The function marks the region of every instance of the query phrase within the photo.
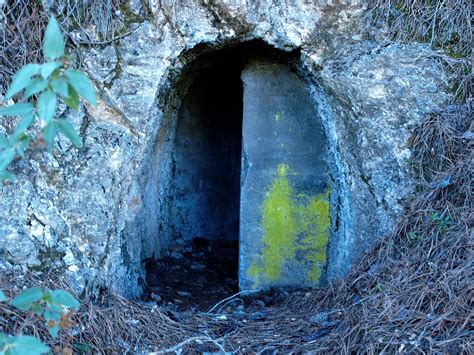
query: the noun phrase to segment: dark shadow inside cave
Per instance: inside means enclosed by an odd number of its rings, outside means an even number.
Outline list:
[[[243,102],[243,91],[240,77],[241,67],[238,58],[223,56],[220,60],[199,74],[193,81],[179,109],[174,146],[171,193],[171,212],[172,228],[175,239],[191,240],[197,238],[212,240],[239,241],[239,208]]]
[[[170,244],[172,252],[166,257],[148,266],[148,286],[165,299],[184,307],[190,304],[206,307],[209,301],[220,299],[224,295],[236,292],[238,288],[238,258],[240,187],[240,169],[241,161],[243,90],[240,77],[242,68],[241,58],[232,51],[213,58],[194,79],[181,103],[178,113],[173,155],[173,166],[170,198],[173,239]],[[197,300],[197,295],[202,301]]]

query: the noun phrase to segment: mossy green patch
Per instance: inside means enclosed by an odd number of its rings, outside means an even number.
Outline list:
[[[254,283],[258,285],[260,283],[259,276],[259,271],[260,269],[255,259],[250,266],[247,271],[247,273],[254,281]]]
[[[321,276],[321,270],[326,262],[326,251],[329,237],[330,219],[329,197],[330,193],[329,187],[324,193],[315,196],[311,198],[306,208],[300,207],[299,215],[300,231],[302,235],[300,242],[299,249],[305,251],[305,259],[310,262],[310,267],[307,274],[308,280],[313,283],[318,281]]]
[[[286,261],[294,260],[298,254],[298,260],[306,269],[306,278],[309,283],[316,283],[320,278],[322,269],[326,261],[326,250],[330,225],[329,198],[330,192],[328,188],[324,193],[309,197],[304,194],[295,194],[287,178],[291,168],[286,164],[280,164],[277,168],[277,176],[271,185],[269,192],[262,205],[262,226],[264,233],[262,238],[263,246],[259,260],[255,259],[247,270],[247,274],[253,279],[256,288],[262,280],[275,281],[281,278],[282,268]],[[301,206],[295,200],[304,200],[306,205]]]
[[[279,278],[283,261],[287,258],[293,258],[295,251],[295,247],[297,227],[294,218],[294,204],[292,200],[292,189],[288,181],[287,176],[289,168],[287,164],[282,164],[277,167],[278,172],[278,176],[272,185],[269,196],[264,200],[263,207],[263,217],[262,224],[264,231],[263,241],[266,247],[262,250],[262,259],[263,273],[268,280],[275,280]]]

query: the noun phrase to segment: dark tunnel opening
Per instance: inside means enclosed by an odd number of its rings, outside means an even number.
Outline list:
[[[225,56],[195,78],[179,108],[174,149],[173,181],[171,190],[172,202],[172,226],[175,238],[187,240],[198,238],[214,240],[238,241],[239,233],[240,167],[242,144],[243,89],[240,77],[241,65],[238,59]]]
[[[173,155],[172,182],[170,192],[171,216],[173,236],[170,255],[158,261],[156,270],[149,272],[148,283],[150,287],[157,287],[156,292],[162,297],[185,308],[193,304],[206,308],[211,300],[218,300],[224,295],[238,292],[238,258],[240,191],[240,173],[242,142],[243,91],[241,79],[242,63],[241,57],[233,52],[228,52],[213,59],[212,64],[196,75],[181,103],[178,113]]]

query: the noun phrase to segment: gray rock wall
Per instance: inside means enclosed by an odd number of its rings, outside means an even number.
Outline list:
[[[331,198],[334,228],[329,244],[327,271],[329,278],[339,277],[379,238],[390,232],[396,219],[403,210],[403,199],[410,196],[413,187],[407,164],[410,154],[407,141],[413,129],[427,113],[444,105],[447,99],[445,76],[436,62],[424,55],[422,45],[382,45],[374,41],[363,40],[358,28],[363,10],[357,1],[276,2],[267,0],[255,1],[148,1],[149,12],[144,10],[140,2],[132,1],[130,7],[134,14],[148,14],[130,21],[131,34],[103,45],[83,47],[81,55],[99,93],[98,108],[83,107],[77,112],[64,112],[81,132],[85,147],[77,151],[61,138],[53,155],[37,154],[31,160],[15,163],[14,170],[19,179],[0,187],[0,265],[4,268],[26,268],[39,271],[56,268],[79,290],[93,297],[102,286],[127,296],[138,295],[143,274],[142,259],[158,255],[169,246],[171,233],[169,220],[171,212],[168,198],[172,179],[173,150],[179,106],[192,80],[207,64],[201,59],[231,45],[257,39],[284,52],[297,50],[293,65],[306,82],[316,113],[323,125],[333,163],[329,168],[333,180]]]

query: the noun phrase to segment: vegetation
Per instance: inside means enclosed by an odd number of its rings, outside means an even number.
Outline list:
[[[389,29],[389,33],[395,40],[402,41],[415,41],[428,42],[434,46],[448,49],[461,55],[469,55],[471,48],[471,37],[470,33],[471,23],[471,2],[468,0],[366,0],[368,6],[371,12],[375,12],[376,18],[387,22]]]
[[[75,316],[85,325],[67,344],[90,347],[96,352],[126,352],[135,346],[149,349],[151,345],[170,346],[173,351],[188,350],[197,343],[203,351],[228,350],[255,352],[263,350],[289,352],[393,353],[400,352],[473,353],[472,283],[474,268],[472,229],[472,212],[474,207],[472,150],[473,146],[472,111],[469,101],[429,116],[414,132],[411,142],[414,155],[411,165],[418,178],[417,191],[406,214],[393,234],[374,248],[343,282],[328,289],[293,294],[282,301],[277,298],[266,298],[265,318],[256,322],[241,322],[237,316],[219,314],[220,310],[235,301],[249,309],[255,301],[241,297],[228,300],[213,313],[178,313],[103,293],[100,303],[85,302]],[[471,50],[471,3],[465,0],[366,0],[373,21],[386,23],[390,39],[402,41],[424,41],[436,50],[421,54],[436,56],[452,73],[459,99],[471,96],[472,73],[468,58]],[[43,142],[50,150],[55,137],[43,131],[50,122],[73,142],[80,143],[72,131],[63,132],[51,114],[53,103],[51,92],[66,103],[73,89],[80,96],[82,91],[73,86],[74,77],[66,76],[65,60],[44,53],[47,63],[62,63],[47,76],[47,71],[56,65],[44,66],[43,73],[39,67],[30,67],[29,84],[11,95],[17,95],[24,89],[22,106],[13,107],[9,114],[22,116],[9,136],[3,138],[3,177],[11,177],[7,169],[12,160],[32,149],[32,142]],[[7,304],[5,295],[0,292],[0,323],[5,331],[19,336],[0,335],[0,353],[38,353],[50,350],[33,337],[21,335],[26,329],[31,334],[45,334],[51,327],[53,337],[57,332],[56,324],[68,326],[78,305],[71,297],[54,293],[57,286],[25,290]],[[0,76],[7,77],[32,58],[42,58],[36,36],[47,19],[38,2],[22,0],[10,3],[8,15],[9,47],[0,60]],[[63,96],[50,84],[53,79],[62,79],[68,83],[68,95]],[[13,275],[2,275],[2,289],[10,289],[20,282]],[[47,81],[47,87],[28,96],[27,92],[33,81],[37,83]],[[39,96],[49,90],[43,101],[41,113],[38,106]],[[30,285],[40,282],[33,277],[23,283]],[[22,47],[20,27],[28,43]],[[34,122],[23,129],[21,122],[29,123],[34,113]],[[44,323],[36,327],[38,315],[44,318]],[[47,279],[49,283],[62,282],[55,278]],[[87,21],[100,21],[96,18],[86,16]],[[34,320],[28,324],[25,319],[31,315]],[[118,336],[124,343],[116,343]]]
[[[97,104],[92,84],[86,76],[78,70],[67,68],[64,56],[65,43],[56,20],[52,17],[46,29],[43,44],[43,55],[46,61],[42,64],[27,64],[16,73],[4,99],[8,100],[23,91],[22,101],[0,109],[0,116],[17,117],[21,118],[10,135],[0,135],[0,179],[12,179],[13,176],[7,169],[16,156],[25,157],[25,153],[29,148],[46,146],[52,151],[54,140],[59,132],[66,136],[76,147],[81,147],[81,140],[71,123],[64,119],[56,119],[55,115],[59,98],[69,107],[77,110],[79,103],[79,95],[93,105]]]
[[[42,62],[41,38],[38,34],[43,33],[48,22],[50,12],[57,14],[68,40],[68,45],[74,49],[82,44],[89,45],[97,44],[102,41],[110,41],[126,29],[127,0],[63,1],[6,0],[1,2],[0,11],[0,18],[5,20],[6,25],[0,35],[3,47],[0,51],[0,87],[6,88],[13,73],[27,63]],[[73,30],[80,35],[76,37],[70,35]]]
[[[65,105],[74,109],[78,108],[80,96],[95,106],[96,101],[94,89],[88,78],[78,70],[67,68],[64,56],[65,44],[58,24],[55,18],[51,18],[46,29],[42,47],[45,60],[44,64],[27,64],[16,73],[4,99],[9,100],[22,92],[21,101],[0,109],[0,116],[19,117],[19,120],[9,135],[0,135],[0,179],[12,179],[13,175],[7,169],[16,156],[23,157],[29,148],[46,146],[51,151],[55,138],[59,132],[63,134],[77,147],[81,147],[81,140],[71,123],[64,119],[56,119],[55,116],[59,97]],[[43,318],[47,325],[49,333],[53,338],[57,337],[61,328],[69,328],[72,323],[70,310],[79,310],[79,303],[69,292],[62,290],[53,290],[30,287],[22,291],[8,303],[22,311],[29,312]],[[35,337],[23,335],[11,336],[0,333],[0,353],[8,355],[23,354],[42,354],[51,350]],[[0,302],[6,302],[7,298],[4,293],[0,290]]]
[[[52,290],[46,289],[42,290],[37,287],[32,287],[24,290],[9,301],[10,305],[20,310],[43,318],[46,323],[49,333],[53,338],[57,337],[61,329],[69,329],[72,324],[72,310],[79,310],[79,303],[69,292],[62,290]],[[20,335],[10,336],[0,332],[0,354],[13,355],[27,354],[31,355],[49,353],[51,349],[34,336]],[[8,300],[4,293],[0,290],[0,302],[4,302]]]
[[[395,41],[410,42],[416,41],[428,43],[427,52],[419,55],[433,56],[437,58],[445,67],[450,74],[455,95],[455,99],[459,101],[469,98],[472,88],[472,83],[474,79],[470,58],[472,47],[472,38],[471,27],[472,13],[471,1],[467,0],[365,0],[368,8],[368,17],[374,25],[384,24],[387,29],[387,37]]]

